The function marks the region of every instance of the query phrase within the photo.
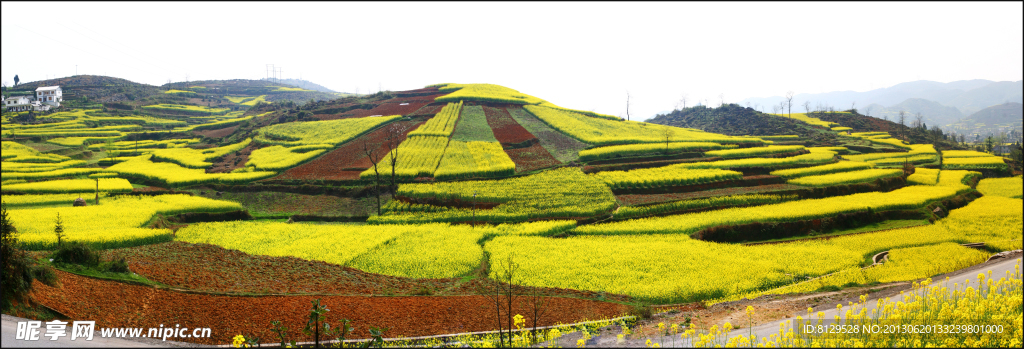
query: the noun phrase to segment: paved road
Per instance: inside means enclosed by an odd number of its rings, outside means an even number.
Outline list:
[[[2,314],[0,332],[0,347],[7,348],[19,347],[40,348],[50,348],[54,347],[61,348],[165,348],[169,347],[198,346],[193,344],[147,339],[132,340],[117,338],[102,338],[99,331],[94,331],[94,338],[90,341],[79,338],[72,341],[69,336],[61,337],[55,341],[51,341],[49,337],[40,336],[39,340],[33,341],[16,339],[18,322],[31,320]],[[42,331],[45,332],[45,325],[43,325]]]
[[[950,276],[949,281],[941,280],[933,280],[932,286],[945,286],[952,292],[955,283],[959,284],[960,289],[964,289],[964,280],[971,279],[971,284],[976,287],[978,274],[992,272],[991,276],[997,280],[1005,276],[1007,271],[1013,273],[1015,264],[1018,268],[1022,268],[1021,259],[1017,258],[1013,258],[1005,261],[996,263],[977,269],[960,272]],[[788,320],[792,323],[796,321],[796,316],[803,316],[807,319],[806,312],[802,314],[797,314],[787,319],[777,321],[754,327],[753,329],[759,340],[762,338],[778,333],[780,324]],[[845,319],[845,313],[848,307],[841,310],[834,308],[824,311],[823,319],[834,319],[836,314]],[[748,335],[750,329],[741,329],[732,331],[728,337],[729,338],[739,335]],[[903,294],[890,297],[890,302],[896,302],[903,301]],[[873,301],[868,301],[868,313],[870,313],[877,303]],[[675,343],[681,347],[683,343]],[[817,319],[816,311],[814,319]],[[786,327],[786,332],[790,329]],[[661,346],[665,347],[664,342]]]

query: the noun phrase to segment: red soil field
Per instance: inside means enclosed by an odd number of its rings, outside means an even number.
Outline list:
[[[434,116],[446,105],[442,104],[438,104],[436,105],[428,105],[424,106],[412,113],[407,116]]]
[[[406,296],[402,297],[328,296],[224,296],[178,292],[94,279],[57,271],[61,287],[57,289],[35,281],[31,295],[34,300],[74,319],[96,321],[96,328],[123,327],[149,328],[179,324],[183,327],[212,329],[212,338],[175,338],[181,340],[206,344],[229,344],[232,337],[241,333],[252,333],[271,342],[277,337],[270,330],[270,321],[279,320],[292,331],[288,334],[299,341],[311,341],[312,337],[302,335],[299,330],[304,327],[312,300],[319,298],[331,311],[325,315],[333,326],[342,318],[354,320],[353,338],[367,338],[369,326],[387,327],[385,337],[416,336],[491,330],[495,329],[493,301],[484,296]],[[566,298],[550,298],[540,324],[570,323],[584,320],[616,317],[628,311],[627,306],[621,304]],[[528,315],[527,297],[522,297],[513,306],[513,313]]]
[[[377,145],[376,154],[386,151],[384,142],[386,127],[380,128],[346,143],[340,147],[328,153],[302,165],[289,169],[273,179],[298,180],[314,180],[318,179],[333,180],[356,180],[362,171],[373,166],[363,151],[363,141],[369,142],[370,146]],[[419,126],[425,121],[398,121],[394,123],[406,128],[400,140],[404,140],[406,134]]]
[[[215,130],[197,131],[191,131],[195,134],[201,136],[212,138],[220,138],[228,136],[234,133],[240,126],[234,126]]]
[[[504,146],[520,144],[531,141],[538,142],[535,136],[516,122],[508,113],[505,109],[484,106],[484,110],[488,124],[491,128],[496,139]]]
[[[560,165],[561,163],[556,159],[543,147],[538,142],[528,147],[515,149],[506,149],[505,151],[516,165],[516,172],[519,173]]]
[[[412,113],[424,106],[434,101],[431,99],[429,100],[410,102],[391,102],[383,103],[374,108],[369,110],[363,109],[357,109],[341,114],[346,117],[364,117],[376,115],[386,116],[393,115],[407,115]]]

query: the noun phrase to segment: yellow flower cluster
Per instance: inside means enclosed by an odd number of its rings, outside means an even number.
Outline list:
[[[156,163],[147,159],[150,155],[143,155],[108,167],[105,171],[116,172],[124,176],[141,178],[164,183],[169,186],[176,187],[214,182],[229,183],[242,183],[270,177],[277,173],[266,171],[239,173],[207,173],[201,169],[190,169],[172,163],[162,162]]]
[[[450,180],[474,178],[490,178],[511,176],[515,173],[516,165],[498,142],[483,142],[479,141],[465,142],[452,140],[450,141],[438,168],[434,173],[434,179],[439,180]]]
[[[299,146],[287,148],[279,145],[263,148],[252,151],[245,166],[254,166],[256,170],[269,171],[278,171],[290,168],[309,160],[323,153],[333,146],[324,144],[322,145],[313,145]]]
[[[779,176],[785,178],[794,178],[808,176],[813,176],[852,171],[869,169],[873,168],[872,164],[856,161],[842,161],[837,163],[817,166],[790,169],[778,170],[771,172],[771,175]]]
[[[29,208],[11,208],[9,212],[13,223],[20,233],[20,239],[29,250],[51,249],[57,242],[53,230],[56,217],[59,212],[69,241],[79,241],[100,248],[112,248],[133,246],[171,240],[171,232],[166,229],[141,228],[158,213],[168,215],[190,212],[220,212],[242,210],[241,204],[184,195],[162,195],[145,197],[124,197],[101,200],[101,204],[82,207],[73,207],[69,205],[61,207]]]
[[[178,148],[159,149],[153,152],[152,159],[174,163],[189,168],[209,168],[213,163],[207,162],[232,152],[238,151],[249,145],[252,140],[250,137],[240,142],[220,147],[206,149]]]
[[[734,180],[740,180],[744,177],[741,172],[718,169],[681,169],[672,166],[653,168],[637,169],[626,171],[603,171],[590,175],[600,180],[613,189],[643,189],[670,186],[695,185]]]
[[[834,125],[838,126],[839,124],[834,122],[830,122],[821,120],[817,118],[808,116],[806,113],[786,113],[784,114],[771,114],[781,117],[790,118],[801,121],[810,125],[819,126],[829,128]]]
[[[977,190],[985,195],[989,195],[1020,199],[1024,190],[1024,181],[1020,175],[1016,177],[1008,178],[989,178],[981,180],[977,186]]]
[[[61,193],[90,193],[96,191],[111,193],[118,193],[131,192],[133,188],[131,184],[126,180],[121,178],[104,178],[98,180],[98,187],[95,179],[77,179],[57,180],[7,185],[3,186],[3,192],[16,192],[36,194]]]
[[[866,169],[863,170],[802,177],[788,180],[787,183],[798,185],[817,187],[832,186],[859,183],[873,181],[880,179],[899,177],[903,175],[903,169]]]
[[[936,185],[938,181],[940,170],[936,169],[922,168],[915,168],[915,173],[911,175],[907,178],[908,183],[912,184],[921,185]]]
[[[399,115],[390,116],[355,118],[332,120],[282,123],[260,128],[255,139],[258,143],[287,146],[322,144],[339,145],[354,139],[384,124],[400,119]]]
[[[451,201],[457,200],[471,208],[454,208],[443,211],[411,214],[407,213],[388,214],[370,217],[368,222],[393,224],[401,223],[454,222],[482,221],[499,222],[519,222],[541,218],[554,218],[571,219],[596,216],[609,213],[616,205],[615,198],[610,189],[598,180],[581,172],[580,168],[568,167],[551,170],[528,176],[505,179],[457,182],[438,182],[431,184],[404,184],[399,187],[397,196],[406,198]],[[474,210],[471,205],[475,202],[497,204],[495,208]]]
[[[733,149],[710,151],[706,152],[704,156],[713,157],[720,157],[724,159],[729,159],[751,157],[789,153],[804,150],[805,146],[795,145],[790,145],[788,146],[773,146]]]
[[[726,145],[710,142],[671,142],[667,144],[661,143],[651,143],[618,145],[601,147],[579,151],[579,157],[580,161],[593,161],[626,157],[660,156],[670,154],[684,152],[701,152],[710,150],[729,149],[736,148],[736,145]]]
[[[403,181],[410,181],[418,177],[433,177],[449,143],[448,137],[428,136],[419,137],[409,137],[398,146],[397,151],[399,161],[394,172],[397,178]],[[392,170],[388,162],[388,154],[384,152],[376,170],[384,178],[390,178]],[[371,167],[360,174],[360,180],[373,180],[375,176],[375,168]]]
[[[428,136],[443,137],[449,137],[454,132],[455,126],[459,118],[463,104],[460,100],[458,103],[449,103],[444,107],[433,117],[415,130],[409,132],[408,137]]]
[[[776,203],[800,199],[799,195],[771,195],[750,194],[746,195],[722,196],[690,200],[683,200],[661,204],[642,206],[628,206],[620,207],[614,214],[614,219],[620,220],[664,214],[677,213],[683,211],[718,207],[751,206]]]

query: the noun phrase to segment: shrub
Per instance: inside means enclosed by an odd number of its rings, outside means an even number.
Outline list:
[[[130,271],[127,264],[126,260],[123,258],[119,259],[113,260],[107,265],[106,269],[108,272],[121,273],[129,273]]]
[[[74,242],[62,245],[52,254],[53,262],[58,263],[76,264],[86,266],[97,266],[99,263],[99,254],[90,247],[80,242]]]
[[[36,265],[31,268],[31,273],[34,278],[49,286],[54,287],[58,286],[58,279],[56,274],[54,270],[51,266],[45,265]]]

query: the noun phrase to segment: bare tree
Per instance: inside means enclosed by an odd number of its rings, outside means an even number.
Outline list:
[[[917,128],[921,128],[923,124],[923,115],[919,112],[917,112],[914,117],[915,117],[914,123],[914,127]]]
[[[380,154],[375,154],[366,140],[363,140],[363,151],[367,158],[371,161],[374,172],[374,190],[377,201],[377,214],[381,216],[380,183],[380,174],[378,168],[378,163],[380,159]]]
[[[397,194],[397,174],[396,176],[397,165],[399,161],[399,146],[403,138],[405,128],[396,123],[391,123],[386,130],[386,137],[385,141],[388,148],[388,163],[391,168],[390,185],[389,189],[392,195],[393,196]]]
[[[774,114],[778,114],[779,112],[779,105],[773,105],[772,108],[772,113]]]
[[[495,311],[497,323],[499,331],[499,347],[505,347],[507,338],[508,347],[512,347],[512,332],[514,328],[513,315],[513,304],[517,296],[516,277],[520,266],[515,261],[515,251],[510,247],[509,254],[504,260],[505,264],[502,269],[495,265],[494,275],[496,280],[492,283],[494,287],[493,300],[495,304]]]
[[[686,108],[686,104],[688,99],[688,95],[687,93],[683,93],[679,101],[676,106],[676,110],[677,109],[681,110]],[[680,107],[681,104],[681,109]]]
[[[669,146],[675,132],[674,129],[669,126],[665,126],[663,129],[662,134],[665,140],[665,155],[667,156],[669,153]]]
[[[720,93],[719,95],[720,101],[720,107],[724,106],[724,93]]]
[[[907,127],[906,126],[906,112],[902,110],[900,110],[898,114],[898,120],[897,118],[898,123],[902,126],[899,129],[900,137],[903,137],[904,131],[903,133],[903,128]]]
[[[629,91],[627,90],[626,112],[627,120],[628,122],[630,119],[629,107],[630,105],[630,96],[631,98]]]
[[[747,108],[751,108],[751,104],[748,100],[748,102],[746,102],[746,106]]]
[[[785,100],[782,100],[779,105],[779,109],[780,113],[784,113],[786,110],[786,106],[787,104]],[[790,116],[791,118],[791,115]]]
[[[810,114],[811,112],[811,105],[810,101],[805,101],[803,105],[803,106],[805,109],[805,113]]]
[[[794,91],[788,91],[785,96],[786,103],[788,110],[789,117],[791,117],[792,112],[791,111],[792,105],[792,101],[795,95]]]

